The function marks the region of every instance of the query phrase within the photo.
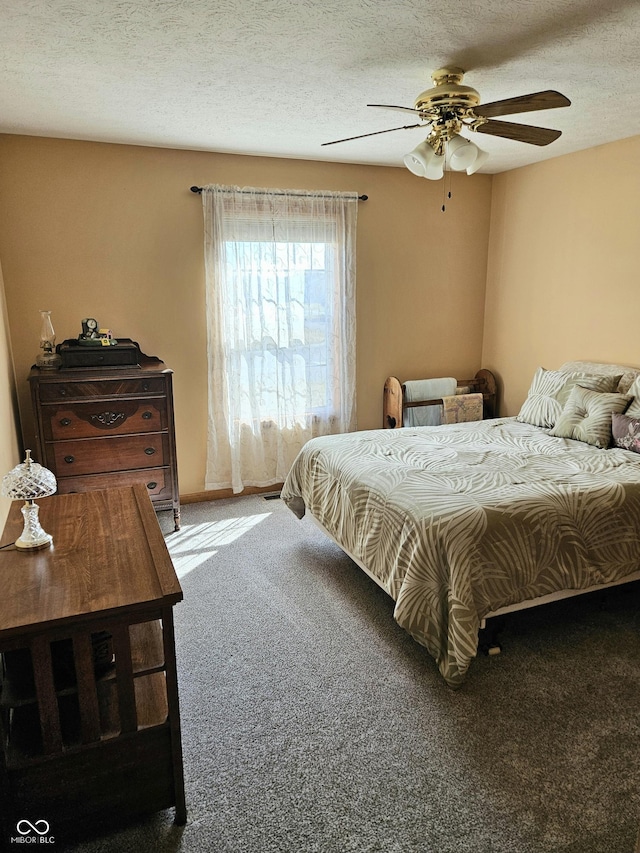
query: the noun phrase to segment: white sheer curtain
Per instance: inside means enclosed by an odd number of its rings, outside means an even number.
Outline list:
[[[269,190],[211,185],[203,188],[209,381],[209,410],[206,488],[242,490],[246,486],[267,486],[283,481],[300,447],[313,436],[355,430],[355,242],[358,197],[356,193],[306,192],[291,190]]]

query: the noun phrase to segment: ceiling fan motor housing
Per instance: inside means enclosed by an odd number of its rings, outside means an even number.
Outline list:
[[[415,100],[415,110],[426,111],[445,108],[454,110],[458,109],[467,110],[471,109],[480,103],[479,93],[471,87],[461,84],[464,74],[461,68],[442,68],[432,74],[432,79],[435,85],[421,93]]]

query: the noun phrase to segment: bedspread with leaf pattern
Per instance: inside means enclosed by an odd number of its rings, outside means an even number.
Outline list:
[[[598,583],[609,583],[640,569],[640,455],[619,449],[599,450],[581,442],[548,436],[545,430],[507,418],[445,426],[367,431],[312,439],[303,447],[286,480],[281,497],[300,518],[307,508],[345,550],[365,565],[396,602],[394,618],[431,653],[448,684],[460,685],[477,650],[480,619],[493,610],[564,589],[584,589]]]

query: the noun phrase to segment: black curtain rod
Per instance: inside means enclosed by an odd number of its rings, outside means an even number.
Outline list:
[[[194,193],[201,194],[203,187],[193,186],[189,189]],[[269,194],[284,195],[287,193],[272,193],[265,191],[259,191],[255,194]],[[358,199],[361,201],[365,201],[368,199],[368,195],[358,195]],[[321,193],[308,193],[309,196],[319,195]],[[250,195],[249,191],[240,190],[241,193],[245,192]]]

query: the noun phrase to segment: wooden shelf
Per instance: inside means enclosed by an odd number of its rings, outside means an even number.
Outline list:
[[[147,674],[164,671],[165,667],[162,643],[162,626],[159,620],[130,625],[131,651],[134,678]],[[11,708],[37,703],[30,653],[27,648],[4,653],[4,661],[13,660],[12,668],[20,671],[20,679],[5,675],[2,679],[0,693],[0,708]],[[65,696],[77,694],[78,690],[73,664],[71,640],[64,645],[64,656],[69,659],[56,669],[56,643],[52,643],[52,657],[54,661],[54,676],[55,692],[57,696]],[[95,674],[97,683],[116,679],[115,662],[100,668],[104,670],[102,675]]]

